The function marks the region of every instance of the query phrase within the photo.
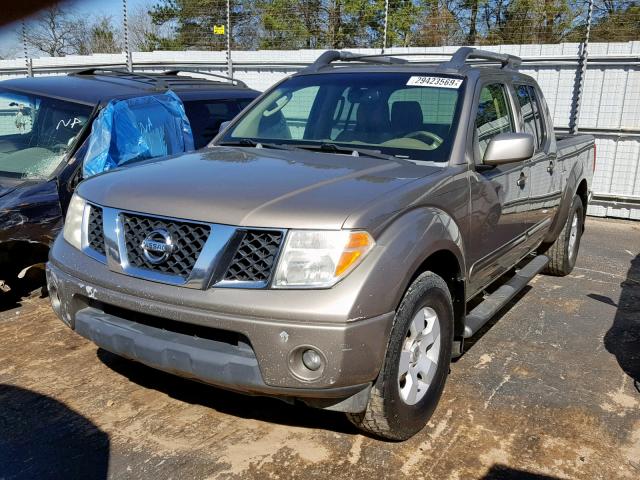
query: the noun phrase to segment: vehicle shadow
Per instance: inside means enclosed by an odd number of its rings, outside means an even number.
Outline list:
[[[110,442],[108,434],[99,429],[89,420],[51,397],[18,387],[0,383],[0,478],[23,479],[59,479],[80,478],[103,479],[107,478],[109,462]]]
[[[118,356],[100,348],[97,352],[97,356],[106,366],[137,384],[163,393],[174,399],[191,404],[201,405],[232,416],[253,419],[282,425],[334,431],[340,433],[353,433],[357,431],[342,413],[316,409],[310,414],[310,408],[302,404],[293,404],[269,397],[251,396],[226,390],[158,370]]]
[[[640,392],[640,254],[631,260],[625,280],[621,284],[622,289],[617,305],[605,296],[604,300],[595,295],[589,295],[589,297],[614,305],[617,309],[613,324],[604,337],[604,344],[606,349],[615,356],[621,369],[633,380],[636,387]]]
[[[484,480],[560,480],[560,478],[542,474],[538,474],[522,470],[512,468],[499,464],[494,464],[491,468],[481,479]]]

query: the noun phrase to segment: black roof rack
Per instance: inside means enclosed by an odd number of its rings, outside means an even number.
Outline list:
[[[186,69],[174,69],[163,72],[146,74],[138,72],[130,72],[121,68],[101,67],[95,67],[74,72],[69,75],[90,75],[103,74],[106,76],[112,76],[116,78],[143,83],[153,91],[163,91],[176,87],[199,86],[211,87],[211,83],[224,83],[213,80],[188,76],[180,76],[177,74],[181,72],[185,73],[189,72],[196,73],[227,80],[230,85],[236,85],[247,88],[244,82],[212,73]]]
[[[194,73],[204,75],[215,78],[226,80],[233,85],[237,85],[243,87],[248,88],[245,82],[228,76],[213,73],[196,69],[180,68],[178,69],[172,69],[161,73],[164,75],[171,75],[176,76],[180,73]]]
[[[70,75],[76,75],[80,76],[101,74],[112,75],[122,79],[144,83],[155,91],[163,91],[169,88],[168,84],[161,78],[157,76],[147,75],[135,72],[131,72],[122,69],[105,67],[96,67],[82,70],[71,73]]]
[[[336,61],[350,62],[350,61],[381,64],[406,64],[410,63],[407,59],[385,54],[357,54],[347,51],[343,51],[329,50],[320,55],[313,64],[303,70],[304,73],[314,73]],[[450,69],[462,69],[466,64],[467,60],[472,59],[483,60],[500,63],[502,68],[514,68],[521,64],[521,58],[510,54],[504,54],[468,47],[461,47],[452,55],[451,59],[441,64],[441,68]],[[403,57],[410,56],[418,56],[423,57],[431,55],[443,56],[439,53],[424,53],[412,52],[410,53],[402,53],[396,54]],[[426,62],[410,62],[413,63],[428,63]]]
[[[346,51],[329,50],[320,55],[311,65],[302,71],[310,73],[316,72],[322,68],[336,61],[357,61],[369,63],[384,64],[404,64],[409,62],[404,59],[382,54],[377,55],[373,54],[367,54],[361,55]]]
[[[442,65],[450,68],[459,69],[465,66],[467,60],[472,59],[486,60],[493,62],[497,62],[501,64],[501,68],[515,68],[521,64],[522,60],[521,58],[513,55],[494,52],[468,47],[460,47],[453,55],[449,61]]]

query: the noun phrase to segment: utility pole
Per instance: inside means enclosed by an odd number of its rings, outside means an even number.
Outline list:
[[[124,45],[126,58],[127,70],[131,73],[133,70],[132,59],[132,54],[130,50],[128,34],[128,25],[127,4],[127,0],[123,0],[123,18],[124,40]]]

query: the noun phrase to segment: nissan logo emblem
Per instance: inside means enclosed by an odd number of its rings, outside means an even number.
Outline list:
[[[149,233],[140,245],[143,251],[144,256],[148,262],[155,265],[166,261],[171,255],[175,249],[175,245],[172,236],[166,229],[158,228]]]

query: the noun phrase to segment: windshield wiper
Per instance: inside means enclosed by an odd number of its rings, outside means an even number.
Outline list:
[[[296,144],[295,148],[306,150],[310,150],[330,153],[347,154],[354,156],[366,156],[374,158],[378,158],[387,160],[406,161],[406,159],[397,157],[393,155],[385,154],[378,150],[357,148],[340,146],[332,143],[323,143],[318,145],[308,144]]]
[[[222,142],[217,145],[222,146],[240,146],[257,148],[261,148],[283,150],[292,150],[296,147],[291,147],[285,144],[259,142],[246,138],[245,138],[238,141],[228,142]]]

